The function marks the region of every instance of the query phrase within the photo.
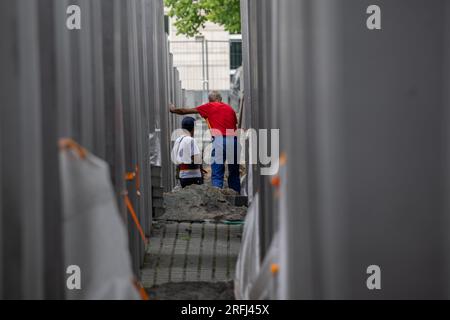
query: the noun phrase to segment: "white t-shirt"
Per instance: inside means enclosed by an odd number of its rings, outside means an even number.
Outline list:
[[[187,136],[182,136],[177,139],[172,150],[172,160],[176,165],[187,164],[193,164],[192,157],[198,162],[196,168],[183,169],[182,167],[180,170],[180,178],[200,178],[201,176],[200,166],[201,162],[201,153],[199,148],[194,138]]]

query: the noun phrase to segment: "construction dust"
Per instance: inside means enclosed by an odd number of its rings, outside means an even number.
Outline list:
[[[202,185],[195,185],[189,186],[183,189],[179,188],[171,192],[164,194],[164,206],[165,212],[160,218],[161,220],[176,221],[240,221],[244,220],[247,210],[245,206],[239,207],[235,206],[226,199],[235,196],[239,196],[236,192],[230,189],[220,189],[204,184]]]

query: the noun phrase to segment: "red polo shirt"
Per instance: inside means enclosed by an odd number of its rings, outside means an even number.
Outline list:
[[[213,136],[217,136],[220,135],[224,136],[229,135],[234,135],[237,128],[237,118],[236,113],[231,106],[221,102],[212,102],[203,105],[196,108],[201,116],[206,119],[209,124],[210,129],[215,129],[211,131]],[[227,129],[234,131],[231,133],[227,133]]]

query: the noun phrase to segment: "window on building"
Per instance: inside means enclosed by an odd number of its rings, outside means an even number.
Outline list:
[[[164,23],[165,31],[168,35],[170,31],[169,28],[169,16],[165,15],[164,18]]]
[[[230,62],[231,70],[235,70],[241,66],[242,64],[242,41],[240,40],[232,40],[230,43]]]

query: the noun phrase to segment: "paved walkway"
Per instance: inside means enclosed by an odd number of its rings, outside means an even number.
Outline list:
[[[211,223],[172,223],[157,222],[154,226],[149,248],[146,255],[145,262],[142,272],[142,281],[145,288],[150,288],[156,285],[167,283],[190,282],[220,282],[233,280],[236,262],[240,248],[243,226]]]

